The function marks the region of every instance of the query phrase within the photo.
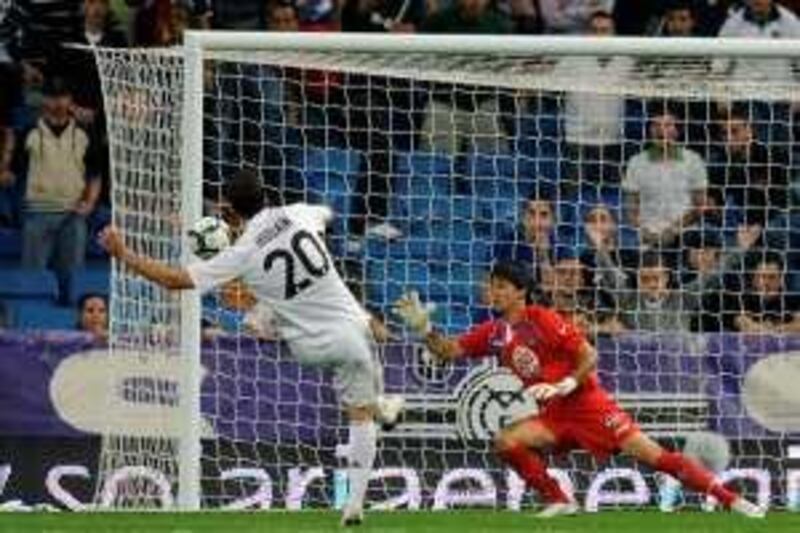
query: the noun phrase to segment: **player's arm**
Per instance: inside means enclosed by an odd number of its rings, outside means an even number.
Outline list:
[[[488,337],[485,327],[480,329],[479,333],[472,331],[458,338],[447,337],[443,333],[433,330],[430,319],[430,315],[435,308],[434,304],[421,302],[417,291],[410,291],[394,303],[394,313],[417,335],[423,338],[427,348],[436,359],[446,361],[456,359],[473,352],[487,351]]]
[[[436,331],[430,331],[425,337],[425,344],[427,348],[437,359],[447,361],[457,359],[465,355],[464,349],[457,339],[446,336],[440,332]]]
[[[568,396],[581,386],[596,369],[598,358],[597,351],[584,337],[573,324],[554,313],[549,313],[542,317],[542,328],[550,333],[550,344],[552,348],[573,362],[573,369],[571,373],[556,383],[538,383],[529,388],[528,392],[541,402],[557,397]]]
[[[581,385],[597,368],[598,356],[597,351],[589,342],[584,340],[584,341],[577,350],[574,356],[575,364],[575,368],[567,379],[571,378],[576,382],[576,387]]]
[[[195,288],[194,283],[187,270],[181,267],[175,267],[154,259],[137,254],[126,246],[120,233],[115,228],[108,226],[99,234],[99,241],[109,254],[139,275],[165,288],[172,290],[185,290]]]

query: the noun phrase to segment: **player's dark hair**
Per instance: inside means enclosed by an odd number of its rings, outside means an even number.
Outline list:
[[[531,294],[533,287],[533,279],[531,273],[531,269],[521,262],[513,261],[502,261],[494,264],[490,272],[490,279],[500,279],[508,282],[518,289],[524,290],[526,303],[531,302]]]
[[[245,219],[249,219],[256,215],[264,208],[265,200],[265,192],[262,180],[258,173],[251,169],[243,168],[238,171],[224,186],[224,194],[225,198],[236,212]]]

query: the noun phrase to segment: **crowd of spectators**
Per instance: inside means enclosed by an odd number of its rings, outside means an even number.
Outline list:
[[[624,96],[565,92],[555,104],[561,123],[559,145],[562,183],[525,201],[518,229],[496,239],[492,258],[529,262],[537,282],[537,298],[569,314],[594,333],[614,333],[627,330],[744,331],[797,331],[799,319],[794,291],[800,285],[793,191],[799,181],[792,144],[795,105],[778,102],[643,102],[645,138],[633,146],[625,135],[631,102]],[[22,237],[21,265],[54,270],[59,285],[58,304],[73,305],[72,274],[82,266],[91,232],[107,220],[110,205],[108,140],[99,77],[91,55],[74,45],[114,47],[176,45],[186,28],[320,32],[346,31],[478,34],[573,34],[608,35],[800,37],[799,2],[763,0],[341,0],[13,0],[0,9],[0,227],[18,228]],[[406,81],[373,78],[367,84],[351,78],[345,91],[340,74],[312,71],[286,73],[293,83],[275,88],[256,75],[256,92],[280,91],[280,105],[250,110],[255,98],[221,112],[264,117],[283,126],[304,125],[309,144],[349,146],[360,154],[349,232],[398,239],[403,234],[388,221],[395,150],[415,150],[454,154],[472,150],[496,155],[515,151],[507,117],[510,104],[502,93],[433,83],[420,103],[417,87]],[[562,59],[553,71],[617,83],[638,67],[631,58],[580,58]],[[719,62],[708,67],[731,77],[760,75],[765,80],[791,80],[795,75],[788,60]],[[285,154],[263,147],[285,145],[286,129],[260,125],[244,150],[245,162],[264,167],[284,160]],[[561,202],[574,198],[586,184],[617,187],[623,196],[618,204],[599,197],[579,204],[578,222],[564,235]],[[524,113],[535,114],[548,105],[539,100],[525,107]]]

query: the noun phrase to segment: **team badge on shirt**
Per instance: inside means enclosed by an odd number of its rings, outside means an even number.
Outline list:
[[[518,345],[513,350],[510,356],[510,363],[522,379],[533,379],[539,372],[540,366],[539,359],[535,352],[527,346],[523,345]]]

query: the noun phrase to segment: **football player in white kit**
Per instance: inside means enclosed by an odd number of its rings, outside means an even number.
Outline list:
[[[128,249],[120,233],[113,227],[104,228],[99,240],[110,254],[136,273],[168,289],[207,291],[240,277],[261,305],[266,304],[273,310],[280,337],[287,342],[294,357],[301,363],[330,366],[334,373],[334,381],[349,421],[349,446],[348,471],[350,482],[350,495],[342,517],[342,526],[357,525],[363,521],[363,503],[369,477],[376,454],[376,422],[393,426],[404,405],[400,396],[383,396],[383,376],[370,326],[370,316],[356,300],[335,269],[330,255],[320,236],[332,214],[329,208],[299,203],[280,207],[265,207],[265,194],[262,180],[253,171],[241,170],[226,184],[224,194],[232,209],[245,222],[244,231],[235,243],[208,260],[195,262],[185,267],[175,267],[137,254]]]

